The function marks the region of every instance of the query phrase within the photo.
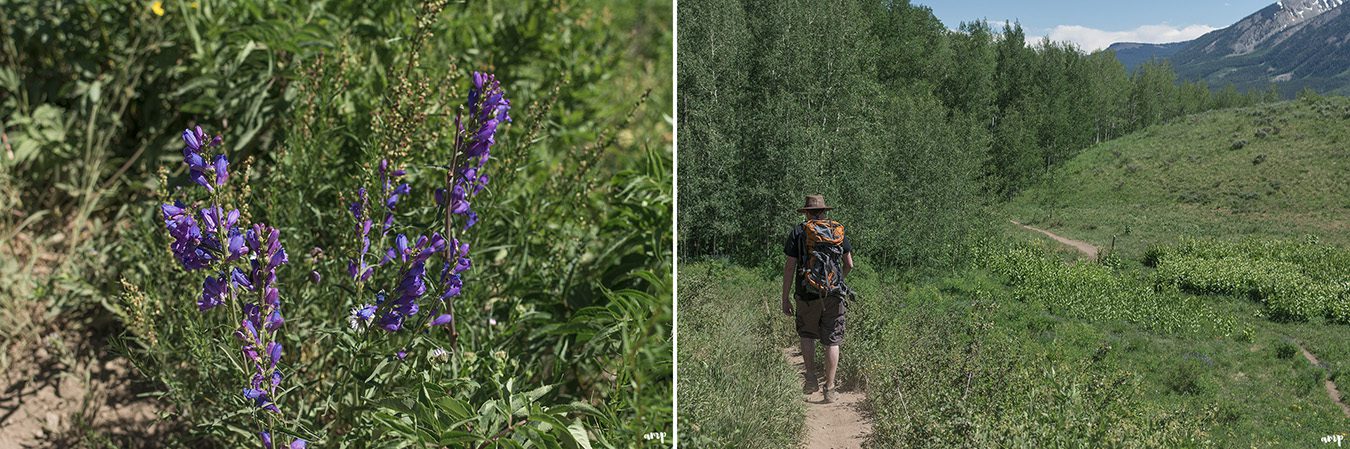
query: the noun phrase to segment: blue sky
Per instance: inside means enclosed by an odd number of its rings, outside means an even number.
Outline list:
[[[1155,42],[1171,42],[1192,39],[1211,30],[1225,27],[1275,2],[1270,0],[1117,0],[1108,2],[1096,1],[1044,0],[1020,1],[974,0],[912,0],[912,3],[928,6],[950,28],[955,28],[963,21],[985,18],[993,24],[1008,20],[1019,20],[1027,34],[1035,37],[1048,36],[1057,41],[1068,40],[1091,52],[1117,41]]]

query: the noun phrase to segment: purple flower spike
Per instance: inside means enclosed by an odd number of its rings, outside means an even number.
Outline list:
[[[210,267],[215,274],[205,277],[197,306],[203,311],[218,307],[228,301],[239,301],[243,316],[233,334],[238,341],[248,374],[241,394],[261,410],[280,413],[278,406],[272,401],[282,380],[282,374],[278,367],[283,350],[276,333],[283,324],[276,269],[288,260],[277,229],[258,223],[240,224],[241,213],[237,208],[227,211],[218,204],[219,197],[212,196],[206,206],[188,206],[180,202],[161,204],[159,208],[165,227],[173,239],[169,250],[188,272]],[[221,135],[210,139],[200,126],[183,130],[183,162],[188,167],[188,179],[210,191],[227,184],[229,177],[229,159],[223,154],[211,154],[207,148],[221,146]],[[265,448],[273,448],[272,434],[266,430],[258,432]],[[297,440],[303,448],[308,442]]]
[[[307,440],[296,438],[289,446],[290,449],[307,449]]]
[[[412,237],[403,233],[391,233],[397,213],[395,209],[399,201],[410,194],[411,186],[398,180],[407,173],[386,159],[378,162],[379,194],[374,201],[382,202],[386,210],[382,218],[368,216],[372,208],[365,187],[357,191],[358,200],[347,205],[355,221],[360,250],[348,260],[347,275],[362,282],[369,280],[376,268],[392,265],[399,275],[395,285],[389,285],[389,279],[380,279],[386,284],[369,287],[377,291],[377,307],[368,305],[353,308],[348,319],[355,330],[372,324],[391,332],[401,331],[407,323],[425,323],[429,326],[447,326],[455,324],[452,314],[435,314],[427,321],[410,321],[424,306],[418,302],[429,290],[424,277],[426,265],[439,255],[444,258],[437,282],[441,300],[460,296],[463,290],[462,274],[472,268],[468,244],[436,233]],[[442,212],[459,217],[450,217],[446,226],[460,225],[465,231],[479,223],[479,215],[474,209],[476,196],[484,191],[489,179],[484,170],[502,124],[510,122],[510,103],[497,79],[491,74],[474,72],[466,106],[454,118],[455,134],[454,153],[461,163],[449,167],[448,183],[433,190],[436,204],[445,208]],[[373,239],[369,236],[371,221],[383,223],[382,232]],[[367,261],[372,239],[377,252]],[[384,296],[386,290],[390,294],[386,303]]]

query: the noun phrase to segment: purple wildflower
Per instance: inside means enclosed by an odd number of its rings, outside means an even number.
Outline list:
[[[234,335],[240,340],[248,367],[252,370],[252,388],[245,391],[245,397],[255,401],[255,405],[268,411],[279,412],[275,404],[258,400],[260,391],[264,400],[274,393],[281,380],[278,364],[282,355],[282,344],[276,340],[276,332],[285,321],[282,315],[279,290],[276,286],[276,269],[287,262],[286,252],[279,242],[279,230],[260,224],[256,224],[245,233],[244,238],[250,249],[250,268],[249,272],[237,271],[231,275],[237,284],[247,285],[248,290],[258,293],[257,300],[243,305],[244,317]]]
[[[217,258],[213,253],[209,243],[214,234],[205,234],[186,206],[179,202],[172,204],[161,204],[161,212],[166,228],[173,239],[170,248],[174,256],[186,270],[193,271],[209,267]]]
[[[287,253],[281,245],[278,230],[262,224],[240,225],[240,210],[222,208],[213,194],[209,205],[189,207],[181,202],[160,205],[161,216],[173,241],[169,247],[175,258],[188,271],[211,268],[220,274],[205,276],[198,308],[203,311],[216,308],[237,297],[243,317],[234,333],[244,359],[244,367],[251,372],[246,386],[242,388],[242,397],[260,409],[275,413],[281,413],[273,399],[282,380],[279,364],[283,351],[276,333],[285,321],[281,314],[280,293],[276,285],[276,269],[288,261]],[[221,136],[210,137],[199,127],[183,130],[183,160],[189,170],[188,179],[214,194],[217,187],[225,187],[229,178],[229,161],[224,154],[209,154],[209,148],[221,146]],[[272,434],[265,430],[259,433],[265,448],[273,448]],[[305,440],[296,440],[290,447],[306,447]]]
[[[453,316],[449,314],[441,314],[432,320],[430,324],[432,326],[442,326],[450,324],[453,322]]]
[[[228,288],[228,282],[223,273],[219,278],[210,276],[206,277],[203,283],[203,291],[201,299],[197,303],[200,311],[205,311],[216,307],[224,303]]]
[[[463,290],[463,273],[471,269],[470,245],[451,236],[435,233],[415,237],[393,230],[397,204],[411,193],[412,187],[398,180],[407,172],[392,166],[389,160],[381,160],[377,166],[379,193],[362,188],[357,190],[357,200],[346,206],[352,215],[360,243],[358,252],[347,262],[347,275],[360,284],[368,281],[377,267],[397,271],[396,284],[372,288],[380,292],[374,305],[367,304],[352,308],[348,320],[353,329],[374,324],[390,332],[398,332],[409,326],[424,307],[424,296],[429,291],[426,265],[433,256],[442,255],[440,275],[435,281],[440,287],[440,294],[434,297],[433,314],[416,322],[427,327],[454,325],[453,306],[444,302],[459,295]],[[434,199],[447,215],[462,217],[462,231],[467,231],[479,222],[479,216],[473,207],[474,200],[487,186],[489,179],[484,170],[501,125],[510,122],[510,104],[500,84],[493,75],[474,72],[466,107],[454,117],[455,134],[454,161],[450,166],[446,184],[434,190]],[[371,245],[370,231],[374,221],[381,221],[382,229],[375,246],[378,260],[369,260]],[[376,204],[383,204],[384,218],[370,216],[380,209]],[[386,303],[383,294],[388,291],[390,300]]]

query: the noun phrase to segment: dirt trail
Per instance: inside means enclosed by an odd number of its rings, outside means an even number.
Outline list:
[[[823,404],[823,392],[818,392],[803,396],[807,406],[805,425],[807,430],[806,449],[854,449],[861,448],[863,443],[872,431],[872,425],[860,412],[865,395],[860,391],[838,391],[834,403]],[[784,355],[800,375],[804,375],[804,360],[798,347],[783,348]],[[822,373],[820,381],[824,381]]]
[[[1060,243],[1071,246],[1091,258],[1096,259],[1099,251],[1097,247],[1088,242],[1066,238],[1058,235],[1046,230],[1026,225],[1014,220],[1009,220],[1013,223],[1026,229],[1039,232]]]
[[[1350,418],[1350,407],[1344,402],[1337,386],[1331,379],[1324,380],[1324,386],[1330,399],[1337,404],[1347,417]],[[1319,359],[1309,351],[1300,343],[1296,343],[1305,359],[1313,365],[1320,368],[1322,365]]]

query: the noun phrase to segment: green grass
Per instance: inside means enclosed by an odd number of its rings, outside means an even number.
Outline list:
[[[1320,383],[1329,375],[1346,379],[1349,350],[1342,325],[1276,322],[1264,317],[1260,303],[1235,295],[1197,295],[1173,289],[1153,292],[1147,266],[1128,260],[1119,267],[1061,263],[1050,244],[1023,249],[1039,256],[1034,272],[1057,279],[1052,282],[1016,281],[1011,270],[966,269],[926,279],[875,269],[863,258],[848,283],[860,293],[849,309],[849,333],[840,368],[841,382],[864,389],[874,428],[868,447],[1298,447],[1320,436],[1345,431],[1343,414],[1327,397]],[[680,383],[681,439],[719,446],[771,445],[761,439],[799,428],[800,408],[795,406],[797,383],[777,349],[791,341],[786,322],[774,319],[775,280],[771,271],[702,262],[680,264]],[[1141,319],[1108,293],[1097,303],[1089,292],[1112,289],[1157,297],[1136,307],[1151,314]],[[1300,343],[1325,361],[1326,367],[1312,367],[1295,349]],[[1053,286],[1059,296],[1028,291],[1030,285]],[[1188,318],[1206,323],[1173,325]],[[1163,311],[1159,303],[1169,303],[1177,310]],[[795,440],[783,439],[775,443],[789,447]]]
[[[800,395],[800,379],[779,351],[791,342],[790,321],[779,314],[774,282],[744,268],[713,263],[681,264],[679,298],[679,375],[680,447],[779,448],[796,446],[804,431],[802,424],[805,411]]]
[[[1207,112],[1178,119],[1100,144],[1085,151],[1001,208],[1005,216],[1076,239],[1086,240],[1104,249],[1115,236],[1119,255],[1138,259],[1149,245],[1171,243],[1182,237],[1214,236],[1226,239],[1249,237],[1295,239],[1311,234],[1325,242],[1345,246],[1350,244],[1350,185],[1350,154],[1344,150],[1350,141],[1350,100],[1339,96]]]

